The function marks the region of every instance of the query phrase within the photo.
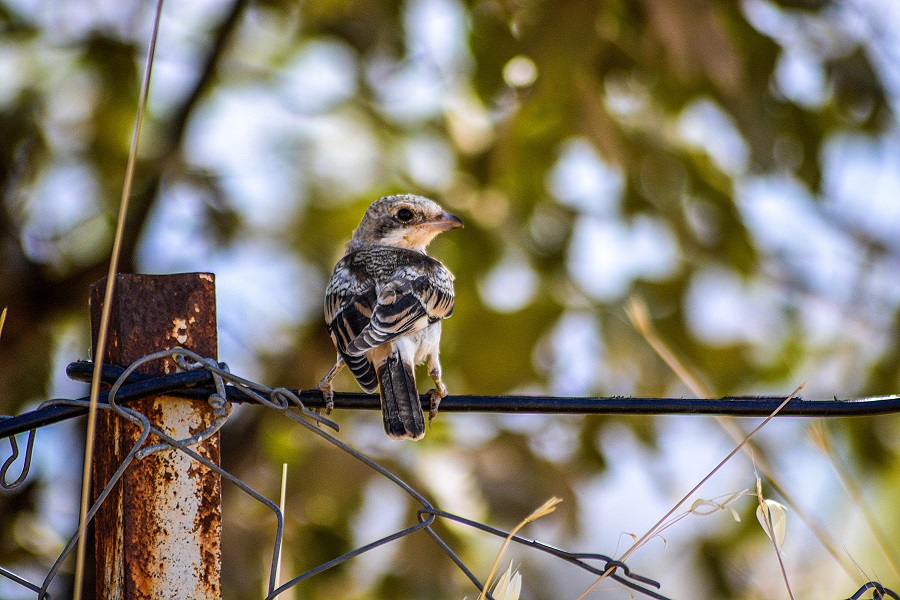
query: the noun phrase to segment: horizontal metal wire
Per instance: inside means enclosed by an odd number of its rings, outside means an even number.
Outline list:
[[[436,509],[423,495],[392,472],[329,433],[319,425],[334,426],[329,421],[309,411],[299,397],[284,389],[272,389],[229,373],[224,366],[184,350],[158,352],[144,357],[126,369],[108,368],[104,375],[107,381],[114,380],[101,408],[111,410],[139,426],[141,435],[88,512],[89,521],[130,463],[164,448],[173,448],[183,452],[232,483],[274,512],[278,521],[266,599],[274,599],[306,579],[365,552],[423,530],[427,533],[481,592],[484,586],[461,559],[431,526],[436,517],[446,518],[503,537],[508,536],[506,532]],[[276,589],[275,573],[283,534],[283,516],[277,506],[236,477],[199,454],[190,447],[203,437],[196,435],[186,440],[175,440],[149,424],[147,417],[119,404],[123,399],[186,391],[185,385],[206,380],[185,376],[205,372],[215,380],[207,399],[219,406],[223,394],[279,411],[311,432],[375,471],[401,489],[421,506],[417,514],[418,523],[339,556],[293,578]],[[516,537],[515,541],[566,559],[596,575],[597,569],[583,560],[602,560],[610,571],[610,576],[632,590],[652,598],[666,599],[651,588],[659,588],[660,584],[651,579],[631,573],[626,564],[598,554],[589,555],[569,553],[538,542]],[[77,533],[59,556],[41,586],[33,584],[4,569],[0,569],[0,575],[36,593],[38,600],[49,598],[47,590],[77,540]],[[140,364],[172,355],[185,372],[176,377],[153,378],[133,372]],[[73,413],[58,410],[60,404],[72,408],[85,408],[87,400],[50,400],[41,409],[52,409],[50,418],[66,418]],[[5,488],[14,489],[27,477],[35,430],[31,429],[22,475]],[[13,456],[0,468],[0,480],[5,481],[7,470],[19,454],[15,438],[10,437]],[[230,411],[223,407],[210,431],[218,429],[228,418]],[[161,440],[161,444],[142,448],[144,442],[151,433]],[[89,363],[78,363],[71,371],[82,369],[89,371]],[[191,388],[189,394],[196,395],[199,388]],[[487,600],[494,600],[489,592],[485,592]],[[4,425],[13,419],[5,417]]]
[[[91,518],[129,464],[163,448],[175,448],[211,469],[274,512],[277,522],[267,598],[273,599],[312,576],[370,550],[424,530],[480,591],[484,586],[432,526],[436,518],[446,519],[502,538],[510,535],[500,529],[436,509],[421,493],[375,461],[328,433],[321,425],[336,429],[336,425],[309,410],[323,407],[323,398],[317,390],[297,391],[270,388],[229,373],[226,366],[179,349],[151,354],[127,368],[104,366],[103,380],[113,388],[101,396],[101,406],[139,425],[142,434],[88,513]],[[133,399],[166,394],[204,399],[217,406],[217,423],[209,430],[210,434],[227,421],[229,402],[247,402],[278,411],[386,478],[422,506],[417,512],[418,523],[357,548],[294,577],[276,589],[275,572],[283,530],[283,517],[277,506],[231,474],[191,449],[203,435],[176,441],[150,425],[145,416],[123,406]],[[784,401],[784,397],[730,397],[713,400],[693,399],[611,397],[607,398],[577,398],[526,396],[449,396],[441,402],[441,411],[461,411],[581,414],[723,414],[739,416],[768,416]],[[12,455],[0,467],[0,485],[13,490],[27,478],[36,428],[86,413],[87,398],[72,400],[50,400],[38,409],[15,417],[0,417],[0,439],[10,437]],[[556,557],[598,576],[602,575],[645,597],[664,600],[658,581],[632,573],[626,564],[604,554],[571,552],[519,536],[511,536],[512,541]],[[900,396],[818,401],[791,400],[780,415],[815,417],[865,415],[900,412]],[[48,598],[47,589],[76,541],[73,536],[40,586],[32,583],[0,567],[0,576],[37,593],[38,599]],[[148,376],[134,371],[141,363],[172,355],[184,371],[163,377]],[[380,409],[378,396],[354,393],[335,393],[335,408]],[[21,473],[13,482],[7,482],[7,472],[20,455],[14,434],[30,431]],[[868,582],[850,598],[859,599],[871,589],[872,598],[900,598],[896,593],[875,582]],[[68,366],[68,375],[77,380],[90,380],[93,363],[79,361]],[[151,433],[163,442],[153,446],[141,447]]]
[[[441,412],[463,412],[560,414],[649,415],[672,415],[685,414],[728,415],[740,417],[762,417],[770,415],[784,400],[785,396],[729,396],[716,399],[627,397],[623,396],[601,397],[496,396],[450,395],[441,400]],[[211,375],[206,369],[156,377],[133,373],[118,393],[119,403],[154,395],[167,394],[204,399],[214,392]],[[839,417],[880,415],[900,412],[900,395],[822,400],[807,400],[797,397],[786,404],[777,416],[812,417]],[[0,422],[0,439],[84,414],[84,409],[71,406],[53,406],[12,417]],[[335,392],[334,403],[337,409],[380,410],[380,398],[376,395],[359,393]],[[319,390],[291,390],[308,408],[324,408],[323,398]],[[67,372],[75,380],[89,381],[93,362],[79,361],[68,365]],[[229,384],[225,389],[230,402],[258,402],[241,388]],[[115,381],[123,371],[122,367],[104,366],[103,379],[108,383]],[[423,394],[420,399],[424,407],[429,407],[429,397]],[[99,401],[106,402],[105,392]]]

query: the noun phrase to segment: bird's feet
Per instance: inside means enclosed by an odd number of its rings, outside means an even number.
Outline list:
[[[326,414],[330,414],[334,407],[334,391],[331,383],[336,375],[343,369],[344,363],[339,354],[335,363],[332,368],[314,388],[321,391],[324,401]]]
[[[444,386],[442,382],[435,382],[439,387],[430,389],[427,393],[429,397],[430,404],[429,417],[429,423],[435,418],[438,412],[441,400],[447,396],[448,392],[446,386]]]
[[[330,414],[334,407],[334,391],[330,381],[322,381],[314,388],[321,392],[323,397],[325,407],[324,408],[326,414]]]

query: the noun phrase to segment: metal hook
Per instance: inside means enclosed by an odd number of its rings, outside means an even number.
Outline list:
[[[0,467],[0,487],[7,490],[13,490],[19,487],[25,480],[29,474],[33,453],[36,430],[32,429],[29,433],[22,470],[18,477],[13,482],[7,482],[7,475],[9,470],[20,454],[18,445],[15,434],[9,437],[10,445],[12,454]],[[0,419],[8,419],[8,416],[2,416]]]
[[[848,600],[861,600],[863,595],[867,590],[872,589],[874,590],[872,597],[872,600],[879,600],[883,598],[888,597],[896,600],[900,600],[900,595],[893,591],[884,587],[879,582],[870,581],[863,585],[856,593],[851,596]]]
[[[326,426],[335,431],[340,431],[339,425],[329,419],[314,411],[309,410],[303,403],[297,394],[292,391],[285,388],[274,388],[271,393],[272,398],[278,398],[279,402],[292,403],[297,406],[304,415],[312,419],[318,423]]]

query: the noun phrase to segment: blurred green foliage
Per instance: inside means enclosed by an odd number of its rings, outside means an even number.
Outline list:
[[[819,1],[731,2],[684,0],[526,2],[493,0],[327,1],[237,1],[165,6],[158,61],[121,264],[124,270],[228,267],[248,244],[283,250],[306,268],[301,286],[316,297],[369,200],[404,190],[434,197],[465,219],[466,228],[438,239],[430,250],[457,274],[457,311],[445,327],[442,356],[451,393],[500,394],[521,391],[607,395],[687,395],[686,389],[627,322],[622,306],[631,293],[646,299],[661,335],[717,394],[788,391],[808,379],[813,397],[896,393],[900,379],[900,315],[896,291],[900,246],[884,229],[836,210],[825,166],[829,145],[848,136],[877,141],[896,136],[898,96],[885,81],[894,32],[878,21],[889,5]],[[10,310],[0,343],[0,411],[11,415],[56,392],[58,359],[86,358],[87,287],[105,273],[133,121],[151,11],[144,3],[111,4],[93,14],[91,4],[4,2],[0,5],[0,300]],[[661,425],[649,419],[550,417],[535,420],[443,415],[420,445],[384,444],[374,415],[337,415],[349,437],[413,484],[448,501],[428,475],[430,461],[447,460],[465,473],[459,505],[500,526],[512,526],[552,494],[567,499],[554,519],[561,546],[575,539],[592,509],[580,498],[584,487],[603,478],[612,460],[599,441],[610,428],[623,427],[655,456]],[[276,415],[246,409],[223,430],[223,465],[265,494],[276,497],[280,462],[289,462],[291,488],[286,537],[287,573],[308,569],[356,546],[373,474],[310,439]],[[364,577],[352,561],[296,587],[294,598],[460,598],[474,593],[452,563],[423,535],[385,549]],[[239,306],[224,331],[267,384],[309,388],[334,360],[316,305],[271,329],[242,327]],[[687,541],[697,586],[708,597],[763,597],[780,583],[778,576],[746,577],[734,557],[760,552],[757,530],[727,526]],[[224,597],[258,597],[275,521],[236,490],[226,490]],[[835,265],[769,242],[770,232],[754,217],[746,191],[755,183],[787,180],[800,192],[777,202],[802,204],[804,218],[768,222],[773,231],[806,233],[805,220],[826,223],[825,242],[839,245]],[[241,162],[259,158],[258,148],[240,136],[242,116],[270,127],[273,164],[259,177],[284,196],[276,208],[252,205],[238,170],[204,156],[203,133],[229,100],[247,105],[230,116],[216,150]],[[897,472],[896,416],[839,423],[840,444],[880,498],[876,477]],[[708,273],[729,274],[760,313],[731,315],[745,334],[712,336],[696,321],[708,318],[696,285]],[[347,91],[304,106],[312,91],[286,83],[296,58],[325,44],[352,58],[342,71]],[[24,548],[14,530],[23,515],[40,514],[39,481],[0,499],[0,565],[53,559]],[[580,170],[556,186],[566,148],[579,141],[620,185],[585,192]],[[660,273],[638,265],[619,288],[603,288],[601,264],[652,255],[654,249],[676,254]],[[556,567],[521,556],[528,598],[558,598],[563,575],[541,579]],[[650,223],[650,250],[627,245],[578,262],[600,232],[632,233]],[[447,525],[463,556],[486,573],[496,546]],[[790,88],[796,74],[780,72],[799,49],[822,83],[811,98]],[[173,232],[153,220],[174,207],[190,211],[181,217],[194,247],[152,245]],[[58,172],[73,168],[90,196],[58,202]],[[508,72],[516,59],[534,72],[522,85]],[[520,269],[492,289],[491,282],[507,259]],[[412,141],[437,153],[418,173],[410,165],[423,154]],[[640,571],[667,584],[665,562]],[[701,117],[699,140],[685,123],[694,109]],[[835,275],[830,285],[816,284],[817,267]],[[613,525],[616,534],[657,518],[647,514],[636,524]],[[260,297],[279,285],[249,282]],[[412,522],[413,505],[398,507],[403,522]],[[506,306],[497,291],[522,297]],[[353,380],[342,375],[338,386],[356,390]],[[898,170],[896,151],[882,168]],[[274,211],[262,224],[253,214]],[[819,331],[821,308],[830,322]]]

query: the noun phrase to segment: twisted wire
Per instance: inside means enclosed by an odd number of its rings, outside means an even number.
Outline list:
[[[131,464],[159,451],[173,449],[187,455],[271,510],[277,520],[265,600],[273,600],[302,582],[348,560],[421,531],[425,532],[480,592],[485,586],[433,526],[437,519],[443,519],[496,536],[510,539],[517,544],[548,554],[595,575],[607,574],[610,579],[644,597],[665,600],[657,581],[632,572],[625,562],[600,553],[572,552],[502,530],[434,507],[424,495],[393,472],[327,431],[339,431],[337,424],[307,407],[310,400],[315,401],[314,392],[272,388],[232,374],[226,365],[181,348],[148,354],[125,369],[107,366],[102,377],[113,384],[110,390],[102,394],[98,408],[112,412],[137,426],[139,431],[137,439],[87,511],[88,522],[92,519]],[[193,448],[225,426],[232,412],[232,402],[249,402],[283,414],[322,440],[366,466],[396,486],[418,504],[416,523],[331,559],[278,585],[276,576],[284,530],[284,517],[278,506],[246,483],[199,453]],[[11,454],[0,466],[0,487],[11,491],[23,485],[29,474],[38,428],[85,413],[90,402],[86,399],[50,399],[30,413],[16,417],[0,416],[0,438],[9,437]],[[124,404],[134,399],[163,394],[204,398],[213,410],[213,420],[202,432],[183,439],[176,439],[150,424],[146,416]],[[36,593],[38,600],[50,599],[48,589],[79,540],[77,531],[69,540],[39,586],[0,566],[0,576]],[[142,364],[168,358],[174,360],[181,371],[161,378],[135,372]],[[867,582],[848,600],[859,600],[870,590],[874,599],[887,598],[900,599],[896,593],[877,582]],[[21,471],[11,482],[8,474],[22,454],[15,436],[28,431]],[[73,362],[68,371],[77,378],[91,363],[78,366]],[[160,441],[144,447],[151,435]],[[895,397],[888,397],[881,399],[893,404]]]

